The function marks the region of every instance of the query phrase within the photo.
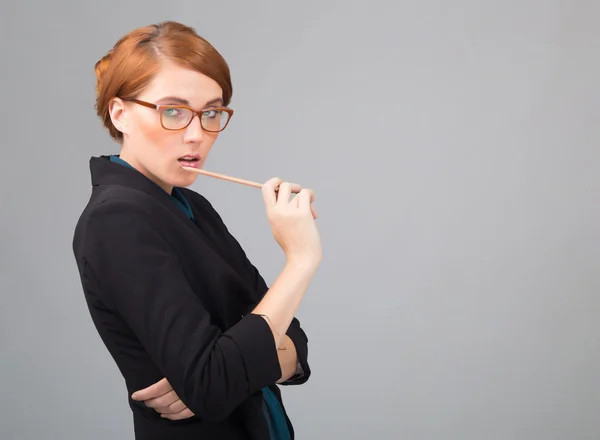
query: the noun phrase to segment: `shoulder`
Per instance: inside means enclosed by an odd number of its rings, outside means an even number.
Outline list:
[[[133,219],[141,217],[151,217],[150,213],[150,209],[152,205],[152,199],[142,192],[130,188],[116,186],[99,189],[93,193],[87,205],[80,216],[79,223],[101,226],[106,221],[110,221],[110,219],[120,219],[125,220],[129,218]]]
[[[117,242],[128,236],[137,235],[146,231],[154,229],[155,218],[152,214],[152,201],[150,197],[141,192],[130,188],[115,186],[95,189],[90,199],[77,220],[73,237],[73,248],[76,255],[87,253],[97,245],[103,242]]]
[[[95,188],[86,209],[91,212],[99,210],[109,210],[112,208],[120,208],[126,212],[136,212],[142,210],[147,210],[157,203],[151,195],[137,189],[125,186],[117,185],[109,185]]]

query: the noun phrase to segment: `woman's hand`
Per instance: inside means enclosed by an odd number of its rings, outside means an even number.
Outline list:
[[[153,409],[157,412],[161,414],[161,417],[172,420],[179,420],[193,417],[194,413],[188,409],[175,392],[165,377],[161,380],[146,388],[133,393],[132,399],[138,401],[143,401],[145,405]]]
[[[321,259],[321,247],[320,238],[315,221],[317,214],[313,207],[314,193],[308,189],[302,189],[299,185],[281,181],[279,178],[273,178],[263,184],[262,191],[268,217],[274,237],[283,250],[289,260],[307,260],[318,264]],[[298,194],[292,197],[292,193]]]

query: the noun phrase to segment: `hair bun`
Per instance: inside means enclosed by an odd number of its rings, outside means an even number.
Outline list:
[[[106,71],[107,70],[111,60],[113,51],[111,49],[107,54],[100,59],[95,65],[95,70],[97,81],[96,90],[97,96],[100,92],[103,78]]]

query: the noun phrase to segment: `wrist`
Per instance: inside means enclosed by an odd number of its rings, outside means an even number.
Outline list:
[[[320,259],[308,256],[302,255],[297,256],[286,256],[286,267],[295,272],[303,273],[307,275],[313,275],[320,263]]]

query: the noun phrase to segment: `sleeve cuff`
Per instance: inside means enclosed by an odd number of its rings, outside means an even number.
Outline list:
[[[311,373],[308,363],[308,348],[306,335],[294,321],[286,333],[295,345],[298,361],[297,374],[284,383],[286,385],[297,385],[305,383],[308,379]]]
[[[226,333],[238,346],[244,362],[250,393],[253,393],[265,387],[274,383],[281,377],[282,373],[273,334],[267,322],[261,316],[254,314],[248,314],[241,319],[238,323],[229,329]]]

